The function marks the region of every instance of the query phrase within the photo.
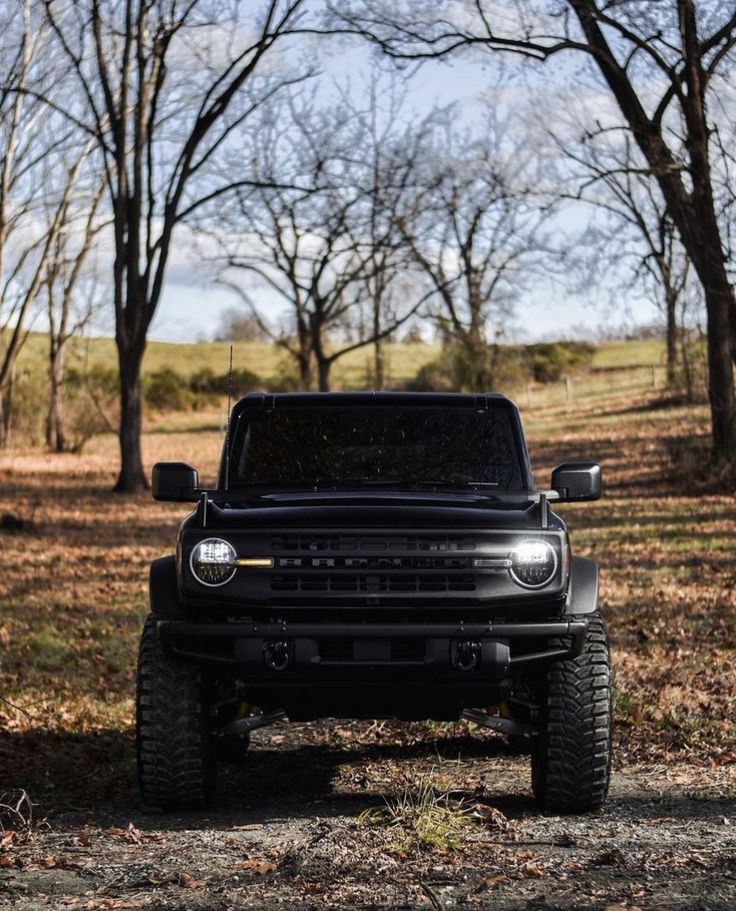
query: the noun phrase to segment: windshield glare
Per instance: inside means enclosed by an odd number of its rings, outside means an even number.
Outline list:
[[[521,460],[509,414],[504,408],[413,406],[328,406],[324,407],[282,407],[272,410],[247,412],[236,435],[229,480],[231,485],[350,487],[381,484],[403,486],[435,484],[466,484],[501,490],[522,490]]]

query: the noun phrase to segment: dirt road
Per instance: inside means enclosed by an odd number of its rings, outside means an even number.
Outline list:
[[[0,907],[31,911],[40,908],[126,909],[333,908],[458,908],[476,909],[631,908],[721,911],[736,907],[736,776],[729,768],[701,776],[698,787],[678,781],[677,766],[632,765],[614,773],[610,805],[600,816],[563,818],[542,816],[533,806],[528,785],[528,759],[510,755],[501,737],[449,726],[336,723],[282,726],[256,733],[246,765],[225,770],[217,805],[208,813],[173,817],[141,814],[133,792],[120,792],[116,805],[102,813],[60,813],[8,856],[10,865],[0,868]],[[447,847],[422,843],[420,820],[401,803],[405,788],[415,795],[429,781],[459,824]],[[404,812],[393,825],[379,809],[388,802]]]

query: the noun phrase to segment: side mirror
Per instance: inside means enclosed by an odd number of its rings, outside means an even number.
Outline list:
[[[563,463],[553,470],[551,480],[551,488],[559,493],[559,501],[563,502],[596,500],[601,497],[602,487],[601,468],[597,463],[586,461],[572,461]]]
[[[152,478],[152,492],[154,500],[163,501],[192,502],[198,500],[198,490],[199,482],[198,471],[189,464],[181,462],[160,462],[153,465]]]

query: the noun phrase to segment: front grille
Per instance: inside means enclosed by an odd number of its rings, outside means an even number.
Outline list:
[[[476,587],[475,576],[467,574],[395,574],[387,575],[317,574],[272,574],[271,579],[271,592],[314,593],[318,592],[355,593],[418,593],[441,592],[474,592]]]
[[[472,537],[461,535],[433,534],[429,535],[397,535],[375,534],[356,535],[346,534],[318,535],[278,535],[271,540],[272,552],[315,552],[336,553],[387,552],[391,551],[418,552],[474,552],[477,548],[476,542]]]
[[[344,527],[335,530],[303,527],[268,529],[238,543],[239,553],[272,557],[274,566],[267,571],[243,569],[237,578],[244,601],[271,605],[280,609],[343,608],[347,610],[410,607],[414,610],[451,608],[467,610],[492,601],[499,603],[510,598],[518,602],[521,590],[502,563],[519,540],[520,532],[436,527],[416,530],[400,526],[393,528],[384,526]],[[490,563],[475,565],[481,559]]]

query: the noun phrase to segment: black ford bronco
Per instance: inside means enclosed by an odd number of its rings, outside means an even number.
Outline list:
[[[196,470],[186,463],[158,463],[152,472],[155,499],[197,503],[181,525],[175,554],[153,561],[150,576],[151,612],[141,635],[137,696],[138,777],[145,804],[166,810],[203,806],[213,794],[217,761],[243,759],[252,730],[284,718],[303,721],[327,717],[465,720],[494,729],[531,753],[533,792],[544,811],[579,812],[600,808],[606,798],[611,760],[611,676],[606,632],[598,608],[598,572],[594,561],[572,555],[565,525],[551,504],[600,497],[601,469],[593,462],[567,462],[553,471],[550,490],[535,490],[518,410],[505,396],[487,394],[248,394],[232,411],[215,489],[200,488]]]

